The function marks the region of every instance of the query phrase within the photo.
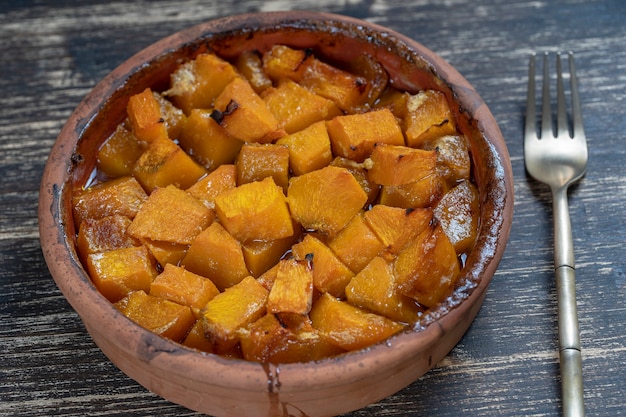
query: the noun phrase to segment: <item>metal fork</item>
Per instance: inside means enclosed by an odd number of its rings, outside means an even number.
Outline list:
[[[557,120],[556,133],[553,128],[549,82],[548,53],[544,54],[543,65],[543,88],[541,126],[541,134],[537,135],[537,123],[535,107],[535,55],[530,56],[524,147],[525,162],[528,173],[537,180],[548,185],[551,189],[553,201],[554,243],[554,264],[556,279],[558,306],[558,324],[563,415],[568,417],[584,416],[582,364],[576,301],[574,252],[567,194],[568,187],[583,176],[586,170],[588,155],[586,139],[582,122],[582,115],[574,64],[573,53],[569,52],[569,63],[571,98],[571,132],[569,127],[560,52],[557,56]]]

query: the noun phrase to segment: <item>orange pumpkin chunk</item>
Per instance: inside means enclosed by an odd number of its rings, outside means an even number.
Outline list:
[[[285,145],[289,153],[289,165],[294,175],[298,176],[327,166],[332,160],[332,155],[330,141],[324,120],[312,124],[302,130],[284,137],[278,140],[276,144]]]
[[[404,129],[408,146],[418,148],[427,142],[438,137],[448,135],[454,135],[456,131],[455,121],[446,98],[444,94],[435,90],[425,90],[409,97],[407,104],[406,116],[404,120]]]
[[[352,272],[357,273],[363,269],[372,259],[384,250],[385,246],[367,224],[362,213],[358,213],[352,219],[341,231],[328,242],[328,246],[345,265],[349,267]]]
[[[203,352],[210,353],[214,353],[213,346],[209,340],[205,337],[203,320],[200,318],[194,323],[189,332],[182,343],[183,345]]]
[[[337,297],[343,296],[345,287],[350,280],[354,275],[352,271],[337,258],[330,248],[321,241],[310,234],[307,234],[302,241],[292,247],[292,251],[295,258],[301,261],[310,260],[313,267],[313,280],[315,287],[321,292],[327,292]]]
[[[467,251],[471,248],[475,241],[478,231],[479,216],[480,204],[478,191],[474,185],[468,181],[463,181],[444,195],[434,208],[434,213],[450,241],[454,247],[456,252],[460,254]]]
[[[200,310],[204,308],[207,303],[217,295],[219,291],[212,281],[206,278],[188,271],[184,268],[170,264],[166,264],[163,271],[152,281],[149,291],[150,295],[166,299],[191,308],[195,315],[199,316]]]
[[[129,234],[139,239],[149,239],[155,241],[162,241],[183,244],[191,244],[195,237],[212,222],[213,218],[211,211],[197,200],[179,188],[170,185],[164,188],[157,188],[149,197],[135,217],[128,230]]]
[[[241,244],[230,235],[218,222],[214,222],[194,239],[181,263],[188,270],[208,278],[222,291],[236,284],[249,275],[243,255]]]
[[[245,261],[251,276],[258,277],[265,273],[289,252],[293,243],[298,238],[301,227],[297,224],[294,224],[294,234],[285,238],[270,240],[255,240],[244,243],[242,247]]]
[[[168,139],[158,139],[151,142],[146,150],[139,158],[133,170],[133,175],[149,193],[158,187],[164,187],[168,185],[175,185],[182,189],[186,189],[206,174],[204,168],[198,164],[174,142]]]
[[[311,310],[313,295],[313,274],[312,265],[308,259],[301,261],[293,259],[283,260],[278,263],[277,275],[268,297],[267,306],[267,312],[277,314],[284,313],[304,316]]]
[[[271,112],[275,115],[283,129],[288,133],[293,133],[302,130],[316,122],[330,119],[341,114],[341,110],[333,101],[319,95],[289,79],[282,79],[277,87],[268,89],[262,96]]]
[[[98,151],[97,158],[97,167],[109,176],[114,177],[126,176],[131,174],[134,165],[137,160],[145,150],[145,144],[139,141],[132,132],[127,129],[123,124],[120,124],[114,133],[109,137]]]
[[[288,185],[289,171],[289,151],[286,146],[275,144],[245,144],[241,149],[236,161],[237,175],[237,184],[240,185],[262,180],[267,177],[272,177],[277,185],[286,191]]]
[[[312,325],[325,337],[332,343],[346,350],[356,350],[366,347],[384,340],[403,329],[404,325],[377,314],[371,313],[343,301],[338,300],[329,294],[323,294],[314,304],[310,314]]]
[[[134,134],[138,139],[147,142],[151,142],[157,139],[167,139],[168,135],[165,121],[161,112],[161,106],[154,96],[152,90],[148,88],[142,92],[130,97],[127,107],[128,118]]]
[[[243,51],[236,60],[235,66],[240,74],[250,83],[256,93],[260,94],[264,91],[272,86],[272,81],[264,70],[261,56],[255,51]]]
[[[396,277],[398,289],[403,294],[414,299],[421,304],[429,308],[441,301],[448,295],[454,286],[460,271],[460,266],[454,248],[444,232],[439,222],[432,222],[416,239],[412,240],[398,256],[394,264],[394,273]]]
[[[232,80],[238,76],[236,70],[231,64],[215,55],[210,53],[200,55],[195,59],[180,66],[171,76],[171,87],[164,94],[171,99],[174,104],[181,109],[188,115],[193,108],[212,108],[215,99]]]
[[[425,208],[431,206],[440,199],[444,191],[444,183],[441,177],[436,173],[416,181],[396,186],[383,186],[380,191],[380,204],[404,208]]]
[[[193,156],[194,159],[210,171],[217,169],[220,165],[233,163],[243,144],[243,142],[233,137],[211,117],[211,111],[204,109],[192,109],[190,114],[182,130],[179,140],[180,146],[186,151]]]
[[[380,185],[397,186],[417,181],[429,175],[435,174],[437,159],[437,150],[430,151],[402,146],[379,144],[373,150],[370,157],[372,164],[369,170],[369,177],[372,182]]]
[[[97,219],[117,214],[133,219],[148,196],[136,179],[132,177],[121,177],[94,186],[84,190],[76,191],[72,199],[76,224],[80,225],[85,219]]]
[[[285,131],[280,128],[277,120],[260,96],[256,93],[245,79],[239,77],[234,79],[227,85],[222,93],[216,98],[212,117],[232,136],[244,142],[251,142],[268,143],[285,135]]]
[[[197,182],[186,190],[189,194],[204,204],[208,208],[214,209],[215,205],[214,198],[222,192],[236,187],[236,169],[234,165],[230,164],[220,165],[220,166]]]
[[[367,200],[367,195],[353,176],[347,169],[331,166],[323,168],[291,179],[289,184],[287,201],[293,217],[306,229],[313,229],[331,235],[336,233],[344,227],[356,213],[360,211]]]
[[[194,323],[195,319],[190,308],[162,298],[149,295],[142,291],[135,291],[130,293],[123,299],[114,304],[116,308],[129,318],[141,326],[161,336],[178,342],[182,341]]]
[[[471,159],[469,153],[469,147],[466,138],[459,135],[448,135],[436,139],[429,142],[425,147],[427,149],[437,149],[437,170],[440,176],[447,181],[447,183],[453,185],[461,181],[470,179]]]
[[[202,317],[204,325],[205,334],[217,351],[231,348],[238,343],[238,331],[265,315],[268,291],[253,278],[248,276],[239,283],[219,294],[206,304]]]
[[[407,323],[411,323],[416,321],[421,310],[414,300],[397,292],[396,284],[392,266],[382,257],[375,257],[369,264],[350,281],[346,288],[346,300],[354,305],[374,312],[396,321]]]
[[[366,211],[364,215],[365,221],[390,253],[397,254],[406,246],[409,241],[418,235],[427,228],[433,217],[432,209],[405,209],[387,206],[379,204]]]
[[[127,216],[114,215],[98,219],[87,219],[80,224],[77,239],[77,248],[83,262],[89,254],[108,251],[126,247],[138,246],[139,242],[127,233],[127,228],[131,224],[131,220]]]
[[[334,154],[354,161],[361,162],[369,157],[377,143],[384,143],[394,145],[405,145],[404,137],[398,121],[388,108],[385,108],[364,113],[350,114],[336,117],[327,122],[327,127],[331,142],[332,149]]]
[[[186,117],[182,110],[175,106],[167,99],[160,94],[153,91],[153,95],[160,107],[160,111],[166,127],[168,137],[172,139],[178,139],[186,121]]]
[[[145,239],[141,241],[161,266],[168,264],[178,265],[185,255],[188,249],[189,245],[162,241],[154,241]]]
[[[285,197],[281,189],[276,185],[271,177],[267,177],[262,181],[245,184],[230,190],[224,191],[216,197],[215,202],[217,217],[226,230],[233,236],[242,243],[253,240],[263,240],[280,239],[294,235],[294,228]]]
[[[153,258],[144,246],[138,246],[91,254],[87,258],[87,269],[94,284],[103,295],[111,302],[115,302],[123,298],[131,291],[140,290],[148,291],[151,283],[157,273]]]

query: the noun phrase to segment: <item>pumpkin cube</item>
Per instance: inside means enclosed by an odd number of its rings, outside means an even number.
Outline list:
[[[238,283],[219,294],[206,304],[202,317],[206,336],[210,341],[217,352],[231,348],[238,343],[238,331],[257,320],[265,314],[268,295],[268,291],[253,278],[248,276]]]
[[[353,74],[364,78],[367,82],[363,102],[361,106],[365,110],[370,109],[379,99],[381,95],[389,86],[389,75],[381,63],[369,54],[364,53],[347,63],[346,70]]]
[[[377,314],[369,312],[346,302],[341,301],[326,293],[321,296],[314,304],[310,314],[312,325],[325,337],[332,343],[346,350],[358,350],[382,341],[403,329],[404,325]]]
[[[285,131],[280,128],[277,120],[261,97],[256,93],[245,79],[238,77],[230,82],[216,99],[212,116],[230,135],[244,142],[250,142],[269,143],[285,135]]]
[[[347,301],[351,304],[382,315],[395,321],[406,323],[414,323],[417,319],[421,310],[414,300],[401,294],[397,290],[392,266],[382,257],[375,257],[362,271],[352,278],[345,291]]]
[[[454,247],[455,251],[459,254],[469,251],[475,242],[478,232],[480,209],[480,203],[478,191],[474,185],[468,181],[463,181],[445,194],[437,204],[434,209],[434,214],[439,221],[446,235]]]
[[[204,331],[204,327],[203,320],[200,318],[194,323],[189,332],[182,343],[184,346],[208,353],[213,353],[213,346],[209,340],[205,335]]]
[[[241,244],[226,231],[219,222],[214,222],[197,236],[189,248],[181,263],[187,270],[208,278],[222,291],[238,283],[249,274],[244,259]]]
[[[361,212],[352,218],[352,219],[337,235],[327,242],[328,246],[333,252],[353,273],[357,273],[363,269],[371,260],[385,249],[385,246],[367,224]]]
[[[134,218],[128,230],[129,234],[138,239],[147,239],[182,244],[191,244],[197,235],[213,221],[212,212],[200,202],[182,190],[171,185],[163,188],[158,188],[152,193]]]
[[[354,177],[347,169],[333,166],[328,166],[291,179],[289,184],[287,201],[293,217],[306,229],[316,230],[329,235],[335,234],[347,224],[355,214],[361,210],[366,202],[368,197]]]
[[[440,137],[431,141],[425,145],[425,149],[437,149],[437,171],[441,178],[445,179],[451,187],[461,181],[470,179],[471,159],[469,153],[469,146],[465,137],[460,135],[449,135]]]
[[[432,209],[403,209],[379,204],[374,206],[368,211],[364,213],[365,220],[368,225],[383,244],[388,252],[395,255],[399,253],[409,242],[429,226],[433,218]]]
[[[179,140],[180,146],[209,171],[213,171],[223,164],[231,164],[233,163],[243,144],[243,142],[233,137],[211,117],[212,111],[205,109],[192,109],[183,128]]]
[[[300,224],[294,223],[294,234],[285,238],[270,240],[254,240],[244,243],[242,247],[245,261],[251,276],[258,277],[265,273],[289,252],[293,244],[300,235],[301,229]]]
[[[289,155],[289,166],[294,175],[298,176],[324,167],[330,164],[332,160],[332,155],[330,141],[324,120],[312,124],[304,129],[281,138],[276,143],[287,147]]]
[[[376,144],[383,143],[394,145],[405,145],[404,137],[398,121],[388,108],[385,108],[364,113],[351,114],[338,116],[326,122],[332,149],[334,154],[360,163],[370,156]]]
[[[168,139],[158,139],[152,141],[144,153],[139,157],[133,170],[133,175],[149,193],[158,187],[164,187],[168,185],[176,185],[178,188],[185,189],[189,187],[206,174],[204,168],[197,163],[175,143]]]
[[[104,143],[98,151],[97,156],[97,167],[103,172],[111,177],[116,177],[127,176],[131,174],[135,163],[145,150],[145,143],[139,141],[131,131],[126,128],[123,124],[120,124],[115,131]]]
[[[375,201],[379,194],[380,186],[370,180],[367,168],[369,160],[364,161],[363,163],[358,163],[345,157],[335,157],[332,161],[330,165],[347,169],[355,178],[362,188],[366,193],[368,197],[366,205],[372,204]]]
[[[250,84],[256,93],[260,94],[273,85],[272,81],[264,70],[261,57],[257,51],[244,51],[236,58],[235,66],[238,71]]]
[[[402,120],[406,117],[407,111],[407,103],[410,95],[406,92],[398,90],[394,87],[388,86],[382,93],[373,108],[388,108],[398,119]]]
[[[184,125],[186,121],[186,117],[183,111],[179,108],[173,105],[170,101],[160,94],[153,91],[153,95],[159,105],[161,114],[164,120],[164,121],[169,139],[178,139],[182,131]]]
[[[144,246],[121,248],[110,251],[91,254],[87,256],[87,269],[92,280],[97,289],[111,302],[116,302],[132,291],[140,290],[149,291],[149,287],[157,272],[154,260]]]
[[[289,79],[282,79],[277,87],[266,90],[262,97],[270,110],[275,116],[285,131],[289,134],[302,130],[316,122],[330,119],[341,114],[341,110],[333,101],[319,95]]]
[[[272,144],[245,144],[241,149],[236,161],[237,175],[237,184],[240,185],[262,180],[267,177],[272,177],[275,183],[285,191],[287,190],[289,175],[289,152],[288,148],[282,145]]]
[[[285,45],[278,44],[271,47],[268,51],[263,54],[262,58],[263,68],[270,78],[277,82],[283,79],[289,79],[298,82],[302,79],[303,73],[306,68],[305,62],[314,59],[312,55],[312,50],[308,49],[294,49]]]
[[[154,96],[151,89],[147,88],[142,92],[130,97],[127,107],[128,120],[135,136],[141,141],[150,142],[157,139],[168,139],[168,134],[163,115],[161,113],[161,106]]]
[[[268,177],[261,181],[241,185],[233,189],[222,192],[215,199],[215,207],[218,219],[227,231],[242,243],[254,240],[268,240],[285,238],[294,235],[294,228],[285,197],[280,187],[275,184],[272,177]]]
[[[380,191],[380,204],[397,207],[406,208],[423,208],[430,207],[440,199],[444,191],[444,180],[436,173],[413,182],[396,186],[383,186]]]
[[[407,108],[403,126],[408,146],[416,148],[419,148],[429,141],[438,137],[448,135],[454,135],[456,132],[456,124],[447,100],[444,94],[435,90],[425,90],[409,97],[407,101]]]
[[[133,219],[144,202],[148,197],[145,191],[134,177],[121,177],[106,182],[97,184],[87,189],[75,190],[72,200],[75,222],[80,225],[85,219],[97,219],[113,215],[121,215]]]
[[[444,232],[439,222],[435,221],[405,247],[403,251],[398,255],[394,263],[394,272],[399,292],[414,299],[427,308],[431,308],[446,297],[453,288],[460,273],[460,265],[454,248]]]
[[[277,275],[267,300],[267,312],[277,314],[285,313],[302,316],[306,316],[311,309],[313,296],[313,268],[311,263],[308,258],[300,261],[295,259],[282,260],[278,264]]]
[[[168,264],[178,265],[184,257],[190,245],[161,241],[155,241],[144,239],[142,242],[161,266]]]
[[[125,216],[114,215],[96,219],[87,219],[80,224],[77,239],[77,246],[80,257],[83,262],[89,254],[108,251],[126,247],[139,246],[140,242],[127,233],[127,229],[132,220]]]
[[[380,185],[397,186],[417,181],[429,175],[435,174],[437,159],[437,150],[430,151],[402,146],[380,144],[374,147],[370,157],[372,163],[368,172],[370,180],[375,183]]]
[[[228,62],[211,53],[205,53],[198,56],[193,60],[183,64],[175,71],[171,74],[171,84],[169,89],[163,94],[170,97],[175,106],[183,110],[188,116],[193,108],[212,108],[215,99],[232,80],[238,76],[236,69]]]
[[[183,340],[195,322],[195,318],[189,307],[161,298],[149,295],[142,291],[133,291],[123,299],[113,305],[126,316],[141,326],[160,336],[179,342]]]
[[[345,265],[341,262],[328,246],[311,234],[307,234],[302,241],[292,246],[292,252],[295,259],[302,261],[309,260],[313,266],[313,281],[315,288],[322,292],[327,292],[336,297],[343,297],[345,287],[355,274]]]
[[[237,178],[235,165],[231,164],[224,164],[226,165],[221,165],[186,190],[189,194],[201,202],[207,207],[214,210],[215,205],[214,198],[222,192],[236,187],[236,182]]]
[[[182,305],[188,306],[198,318],[201,311],[209,301],[215,297],[219,292],[216,286],[209,279],[193,273],[181,267],[171,264],[166,264],[163,270],[152,282],[150,286],[149,294],[158,297],[172,301]]]

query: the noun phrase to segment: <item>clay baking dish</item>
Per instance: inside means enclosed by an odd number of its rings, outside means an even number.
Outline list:
[[[64,126],[50,154],[41,183],[39,213],[41,242],[46,261],[57,285],[81,318],[94,341],[114,364],[146,388],[171,401],[212,416],[331,416],[361,408],[396,392],[417,379],[447,355],[467,330],[479,310],[508,239],[513,207],[512,172],[506,146],[496,121],[473,87],[449,64],[419,43],[384,27],[344,16],[305,12],[274,12],[233,16],[204,23],[170,36],[148,47],[122,64],[99,83],[80,104]],[[82,184],[94,169],[96,150],[125,116],[127,98],[149,87],[158,90],[164,89],[174,68],[182,61],[209,49],[226,58],[236,56],[245,50],[264,50],[278,42],[299,48],[312,48],[332,60],[347,61],[364,51],[381,61],[396,87],[413,92],[425,88],[437,88],[445,93],[470,141],[474,178],[478,186],[481,200],[480,229],[476,246],[469,255],[458,287],[452,296],[425,315],[412,330],[397,334],[384,343],[322,361],[281,365],[261,364],[200,353],[160,337],[136,325],[116,310],[93,286],[77,256],[71,198],[73,184]]]

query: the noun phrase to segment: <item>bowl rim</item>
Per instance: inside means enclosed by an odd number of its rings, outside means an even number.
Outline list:
[[[393,30],[359,19],[330,13],[299,11],[249,13],[221,18],[198,24],[157,41],[131,57],[111,72],[86,95],[66,122],[52,148],[42,178],[38,211],[41,244],[46,263],[57,285],[84,322],[85,313],[99,317],[100,328],[88,328],[89,332],[112,333],[117,340],[128,340],[129,344],[123,349],[140,353],[145,361],[163,368],[178,368],[182,374],[200,376],[208,372],[219,377],[219,384],[252,391],[262,389],[271,392],[279,385],[292,387],[296,390],[311,390],[322,384],[327,388],[328,384],[343,385],[349,380],[371,377],[371,366],[403,363],[411,352],[432,346],[455,321],[465,321],[468,328],[478,309],[472,310],[474,304],[480,304],[504,251],[509,234],[513,208],[512,172],[505,142],[493,116],[473,87],[450,65],[423,45]],[[383,33],[394,42],[399,42],[424,59],[434,74],[444,79],[455,78],[455,83],[450,88],[477,126],[492,154],[489,162],[496,173],[490,180],[497,203],[493,208],[496,213],[481,233],[485,238],[481,244],[487,249],[474,261],[481,266],[468,281],[472,283],[462,295],[457,305],[447,311],[431,312],[430,320],[423,323],[419,331],[403,332],[392,337],[387,342],[374,345],[366,349],[319,361],[290,364],[270,365],[197,352],[144,330],[117,311],[93,286],[67,237],[68,226],[66,222],[67,207],[64,198],[70,179],[77,142],[107,98],[123,85],[134,72],[140,71],[144,62],[151,62],[174,49],[219,32],[283,24],[303,25],[307,22],[336,22]],[[346,371],[333,374],[333,381],[323,378],[325,369],[332,369],[339,365]],[[181,369],[179,358],[183,356],[189,359]],[[236,362],[239,372],[228,372]],[[132,325],[119,325],[125,321]]]

